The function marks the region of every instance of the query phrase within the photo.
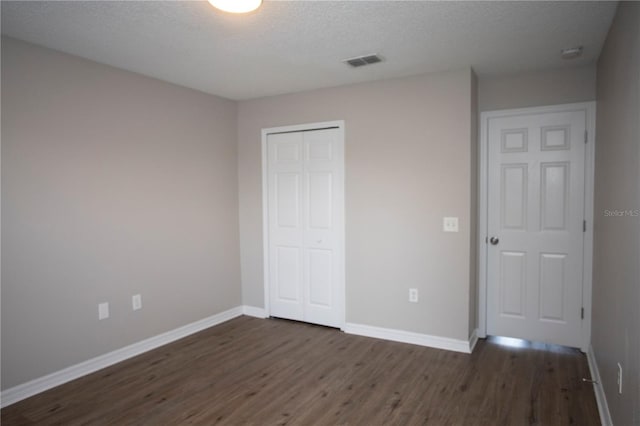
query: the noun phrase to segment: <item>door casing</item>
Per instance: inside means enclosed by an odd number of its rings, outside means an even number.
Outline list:
[[[596,102],[587,102],[516,109],[512,109],[482,112],[480,119],[480,137],[478,190],[479,198],[478,225],[478,337],[486,338],[487,310],[487,286],[488,258],[487,254],[488,222],[488,125],[490,118],[573,111],[584,111],[586,116],[587,140],[585,154],[585,184],[584,215],[586,222],[586,231],[584,236],[583,261],[582,306],[584,310],[584,316],[581,329],[581,350],[586,353],[590,347],[591,325],[592,288],[593,221],[594,217],[593,205],[594,189],[594,160],[596,137],[595,121],[596,117]]]
[[[338,137],[343,141],[342,145],[344,148],[345,132],[345,125],[344,120],[331,121],[283,126],[262,129],[261,138],[262,180],[262,197],[263,261],[264,304],[266,318],[271,315],[270,303],[269,256],[269,225],[268,202],[268,162],[267,139],[268,134],[291,132],[309,131],[333,128],[337,129]],[[339,279],[338,285],[339,289],[338,294],[340,299],[338,302],[341,320],[340,329],[344,331],[344,327],[346,320],[346,301],[345,274],[343,273]],[[345,257],[345,229],[343,225],[337,232],[339,236],[340,252],[343,256],[339,260],[343,266],[342,270],[344,273]],[[344,177],[344,162],[340,165],[342,174]],[[345,218],[345,212],[343,207],[342,216]],[[345,224],[345,220],[341,221]]]

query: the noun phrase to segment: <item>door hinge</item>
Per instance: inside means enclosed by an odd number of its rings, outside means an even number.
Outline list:
[[[584,319],[584,309],[582,306],[581,311],[581,319]]]
[[[589,131],[585,130],[584,135],[584,143],[587,144],[588,142],[588,132]]]
[[[583,220],[583,232],[586,232],[587,230],[587,224],[586,220]]]

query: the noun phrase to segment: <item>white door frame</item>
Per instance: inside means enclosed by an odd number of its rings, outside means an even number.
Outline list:
[[[478,239],[479,267],[478,318],[478,337],[486,338],[487,304],[487,251],[488,205],[487,201],[488,191],[488,124],[490,119],[500,117],[546,113],[577,111],[586,111],[586,127],[588,136],[585,153],[585,182],[584,217],[586,221],[586,230],[584,238],[583,259],[583,280],[582,303],[584,310],[581,333],[581,351],[587,352],[590,344],[591,330],[592,280],[593,232],[594,161],[596,134],[595,124],[596,114],[596,101],[590,102],[504,110],[481,112],[480,127],[479,177],[478,183],[479,187]]]
[[[262,183],[263,253],[263,272],[265,316],[270,317],[269,246],[269,226],[268,203],[268,166],[267,135],[275,133],[293,132],[319,130],[331,128],[336,128],[338,132],[338,137],[342,142],[344,148],[345,132],[345,124],[343,119],[334,121],[320,122],[267,128],[263,128],[261,133]],[[345,280],[345,231],[344,226],[337,230],[339,245],[339,251],[341,255],[339,259],[343,266],[342,270],[343,274],[340,276],[338,285],[339,289],[339,300],[337,302],[340,318],[340,329],[344,331],[344,325],[346,321],[346,297]],[[344,172],[345,162],[338,166],[341,170],[342,175],[345,176]],[[343,202],[343,207],[342,216],[346,219]]]

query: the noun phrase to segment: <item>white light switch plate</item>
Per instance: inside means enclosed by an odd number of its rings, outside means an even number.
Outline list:
[[[100,303],[98,306],[98,318],[99,320],[103,320],[109,318],[109,306],[108,302],[103,302],[105,303]]]
[[[142,308],[141,294],[137,294],[132,296],[132,309],[134,310],[138,310]]]
[[[459,229],[458,224],[458,217],[444,217],[443,220],[443,231],[448,232],[458,232]]]

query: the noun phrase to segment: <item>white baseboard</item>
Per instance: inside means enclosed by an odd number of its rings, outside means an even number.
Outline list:
[[[11,388],[1,392],[0,397],[0,406],[5,407],[39,393],[97,371],[107,367],[177,340],[242,315],[244,311],[244,307],[236,307],[231,309],[161,334],[94,358]]]
[[[243,307],[242,305],[242,310],[243,314],[249,316],[259,318],[267,318],[267,316],[266,312],[264,308],[254,307],[255,306],[244,305]]]
[[[231,309],[119,349],[8,389],[0,393],[0,407],[5,407],[34,395],[97,371],[208,328],[220,324],[243,314],[249,316],[260,318],[267,318],[266,311],[262,308],[245,305]],[[471,353],[477,341],[477,330],[474,331],[468,341],[441,337],[411,332],[350,323],[346,323],[343,329],[346,333],[406,343],[435,348],[467,353]],[[593,364],[590,359],[589,365]],[[598,405],[600,409],[600,399]]]
[[[477,340],[475,330],[469,340],[461,340],[430,335],[400,330],[391,329],[351,323],[346,323],[344,329],[345,333],[411,344],[466,353],[471,353],[473,346]]]
[[[472,353],[478,341],[478,329],[474,329],[469,339],[469,353]]]
[[[611,417],[603,387],[593,347],[590,344],[587,353],[587,358],[591,376],[591,379],[596,382],[593,386],[601,423],[604,426],[613,426]]]

